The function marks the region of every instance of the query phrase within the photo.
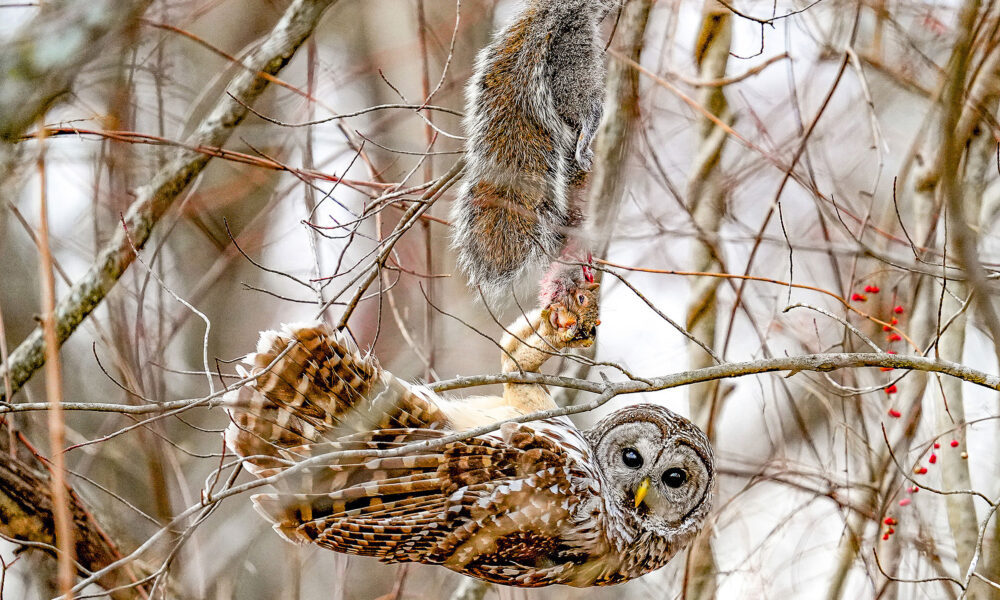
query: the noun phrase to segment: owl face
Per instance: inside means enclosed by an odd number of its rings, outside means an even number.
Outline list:
[[[688,420],[664,408],[653,405],[637,405],[615,412],[586,434],[610,489],[606,490],[605,502],[615,504],[633,525],[663,537],[671,537],[686,531],[693,532],[699,529],[711,506],[714,477],[714,459],[706,436]]]

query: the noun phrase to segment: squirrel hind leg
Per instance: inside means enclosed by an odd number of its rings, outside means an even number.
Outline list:
[[[592,146],[600,125],[603,115],[603,97],[599,97],[594,99],[582,123],[575,150],[575,158],[579,168],[586,173],[591,171],[594,154]]]

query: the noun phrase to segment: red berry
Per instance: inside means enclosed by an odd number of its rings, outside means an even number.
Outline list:
[[[940,443],[936,442],[933,445],[933,446],[935,449],[939,449],[940,447]]]
[[[889,354],[897,354],[897,351],[891,350],[887,350],[886,353]]]
[[[898,334],[894,333],[888,336],[888,341],[891,342],[901,341],[902,337]]]
[[[885,541],[886,541],[889,539],[889,535],[890,534],[886,533],[882,536],[882,540]]]
[[[888,332],[892,330],[892,327],[889,325],[884,325],[883,327],[883,331],[886,332]]]
[[[919,491],[919,487],[915,486],[912,486],[908,488],[908,492],[912,494],[912,493],[916,493]]]
[[[950,442],[950,446],[954,448],[959,446],[959,444],[958,440],[954,440],[954,439]]]
[[[908,498],[904,498],[899,501],[899,505],[904,507],[909,505],[912,501]]]
[[[917,470],[917,474],[918,474],[922,475],[927,473],[928,471],[929,470],[925,467],[921,467]]]
[[[894,409],[890,409],[888,412],[889,415],[894,418],[900,418],[901,414],[898,410]]]
[[[892,318],[890,322],[891,325],[897,325],[898,323],[898,319],[894,318]]]
[[[894,394],[898,392],[898,387],[894,384],[889,386],[884,391],[888,394]]]
[[[884,521],[885,524],[890,526],[894,525],[898,523],[895,519],[891,517],[887,517]]]
[[[863,302],[867,300],[866,296],[862,294],[858,293],[854,293],[851,297],[852,302],[853,301],[858,301]]]
[[[898,305],[892,310],[897,314],[901,314],[904,312],[904,308],[900,305]]]
[[[937,462],[937,459],[936,454],[932,453],[928,459],[929,464],[933,464]]]

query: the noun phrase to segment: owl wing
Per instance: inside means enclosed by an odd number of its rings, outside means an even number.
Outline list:
[[[492,480],[483,494],[465,500],[470,508],[469,517],[442,542],[442,549],[450,554],[443,563],[449,568],[493,582],[528,587],[571,582],[576,566],[601,552],[603,541],[595,519],[600,511],[600,479],[590,455],[588,444],[568,419],[560,418],[524,424],[506,424],[499,433],[505,445],[516,452],[514,478]]]
[[[447,426],[447,418],[426,391],[406,385],[381,368],[372,356],[363,356],[344,338],[322,323],[305,325],[285,325],[280,332],[262,332],[256,352],[245,357],[250,369],[242,374],[256,378],[227,396],[225,403],[232,422],[225,432],[227,446],[245,459],[243,464],[254,474],[265,477],[279,473],[291,464],[283,454],[285,450],[347,434],[389,428],[411,428],[440,429]]]
[[[564,535],[572,529],[579,505],[597,497],[593,475],[573,455],[574,445],[561,446],[562,437],[583,440],[567,428],[568,420],[505,426],[498,435],[473,438],[399,456],[382,458],[337,459],[314,470],[313,489],[306,493],[278,493],[255,496],[255,506],[289,540],[308,541],[340,552],[370,556],[389,562],[414,561],[443,565],[460,572],[496,582],[525,586],[549,584],[591,554],[593,540]],[[422,429],[390,429],[358,434],[347,439],[288,450],[297,457],[351,449],[388,449],[411,443],[440,439],[446,432]]]
[[[226,402],[232,421],[226,432],[227,445],[242,457],[249,471],[263,478],[296,468],[275,481],[276,492],[253,497],[254,506],[291,542],[309,541],[341,552],[373,556],[388,562],[411,561],[442,564],[462,573],[514,585],[544,585],[558,581],[562,572],[593,551],[594,539],[571,531],[582,506],[600,498],[586,441],[566,418],[521,425],[508,424],[495,434],[445,444],[437,441],[455,430],[447,414],[455,409],[427,390],[401,382],[323,325],[285,326],[282,331],[263,334],[256,353],[247,356],[253,380],[229,395]],[[343,454],[362,450],[390,450],[424,442],[401,456],[379,457]]]

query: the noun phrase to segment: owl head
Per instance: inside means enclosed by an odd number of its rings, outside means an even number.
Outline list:
[[[602,492],[606,504],[615,504],[628,524],[637,530],[681,543],[700,530],[711,507],[715,475],[714,457],[707,436],[690,421],[663,407],[650,404],[641,404],[622,409],[611,414],[585,433],[604,475],[606,488]]]

